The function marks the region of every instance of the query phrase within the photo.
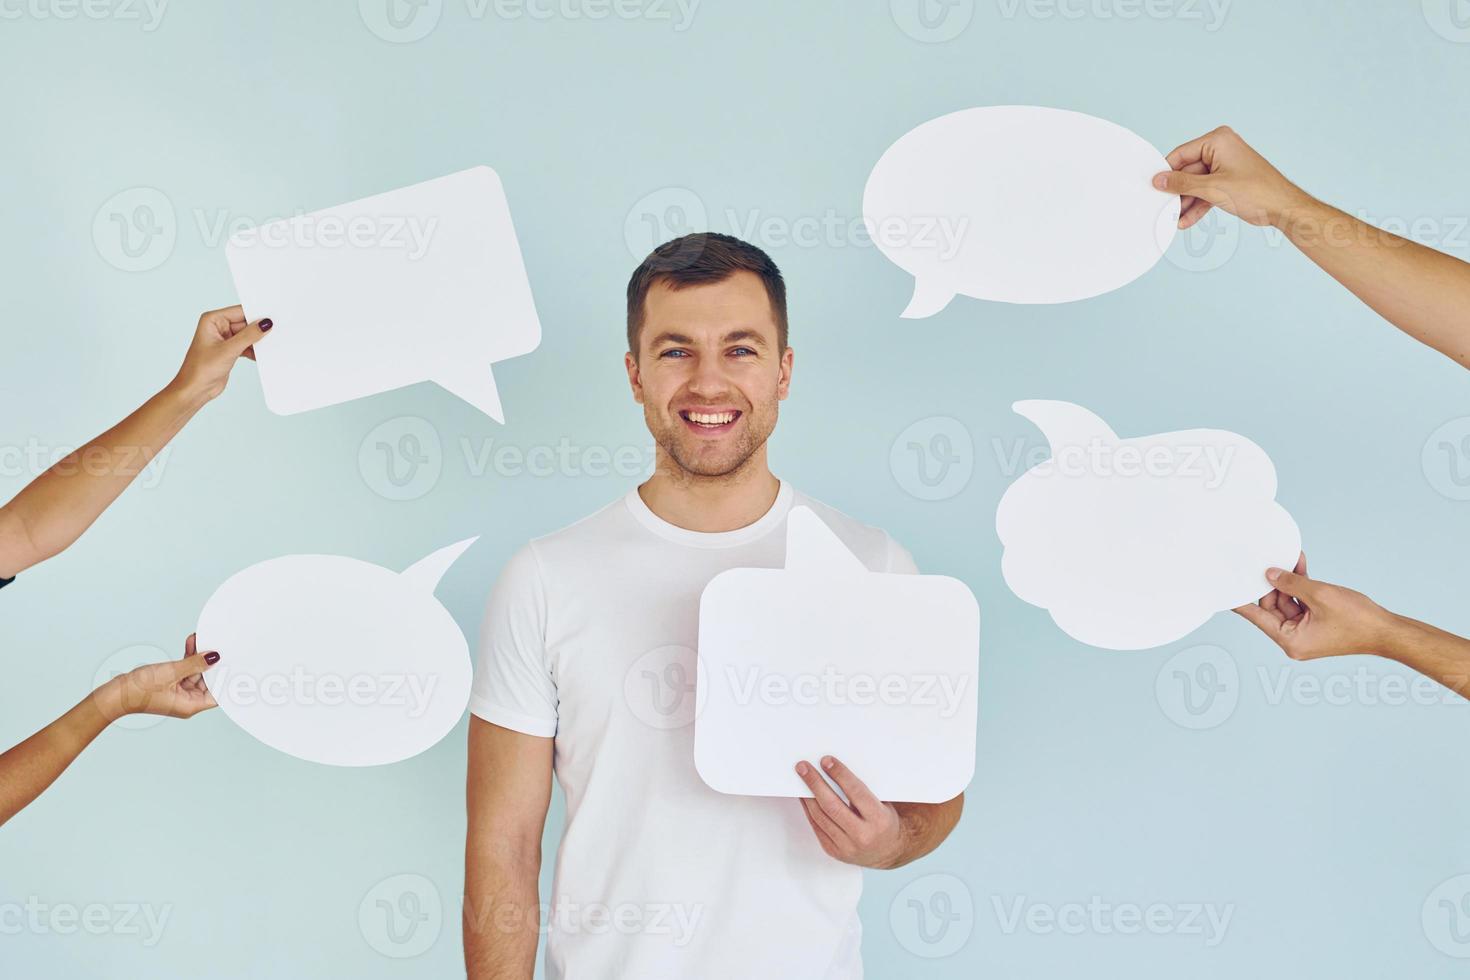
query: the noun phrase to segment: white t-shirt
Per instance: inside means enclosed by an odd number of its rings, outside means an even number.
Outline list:
[[[471,711],[489,722],[535,736],[555,738],[554,769],[566,799],[566,825],[558,853],[550,907],[546,967],[549,980],[855,980],[862,976],[858,907],[862,872],[824,854],[796,799],[728,796],[706,787],[695,770],[693,748],[698,610],[701,591],[716,574],[734,567],[785,567],[785,518],[794,504],[810,506],[872,572],[915,572],[911,557],[887,535],[795,492],[783,481],[772,509],[752,525],[730,532],[704,533],[677,528],[653,514],[635,491],[577,523],[527,544],[508,562],[491,594],[481,638]]]

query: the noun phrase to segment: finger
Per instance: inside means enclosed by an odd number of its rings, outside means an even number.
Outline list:
[[[196,676],[212,668],[220,659],[218,652],[207,652],[202,658],[204,662],[200,663],[201,658],[187,656],[179,660],[170,663],[171,674],[173,681],[180,682],[190,677]]]
[[[851,806],[862,816],[869,817],[877,813],[882,805],[862,780],[857,777],[844,763],[832,756],[825,756],[821,761],[823,768],[842,790]]]
[[[1304,552],[1300,552],[1298,561],[1293,570],[1296,575],[1307,576],[1307,561]]]
[[[192,633],[186,638],[185,647],[185,656],[193,656],[197,653],[196,644],[197,633]]]
[[[1195,162],[1179,168],[1182,172],[1194,174],[1199,174],[1207,172],[1207,168],[1203,162]],[[1190,208],[1200,199],[1192,196],[1182,196],[1180,204],[1181,217],[1189,212]]]
[[[1220,203],[1223,197],[1222,192],[1218,186],[1218,178],[1211,174],[1197,174],[1181,171],[1166,171],[1155,175],[1153,185],[1156,189],[1181,196],[1191,196],[1202,199],[1212,204]]]
[[[200,332],[206,331],[221,340],[228,339],[245,324],[246,319],[242,306],[235,306],[207,312],[200,316]]]
[[[226,342],[227,348],[231,350],[237,355],[243,355],[245,351],[251,348],[253,344],[263,338],[273,325],[273,321],[268,318],[263,318],[243,327]]]
[[[1181,214],[1178,226],[1179,230],[1186,230],[1201,221],[1214,206],[1211,202],[1195,197],[1185,199],[1191,202],[1187,206],[1181,205]]]
[[[1281,614],[1278,605],[1278,600],[1281,595],[1277,590],[1273,589],[1260,599],[1257,604],[1261,609],[1271,613]]]
[[[830,850],[834,856],[842,851],[840,841],[845,842],[849,838],[821,810],[813,800],[803,798],[799,800],[808,821],[814,831]]]
[[[252,345],[243,352],[243,356],[253,361],[257,359]]]
[[[1316,582],[1304,575],[1273,568],[1268,570],[1267,578],[1274,588],[1310,606],[1315,596],[1319,594]]]
[[[237,321],[242,323],[246,320],[242,305],[237,304],[227,307],[207,312],[201,317],[207,319],[218,318],[222,318],[228,322],[233,322]]]
[[[1204,154],[1205,147],[1213,133],[1208,133],[1176,147],[1166,156],[1166,160],[1172,169],[1178,170],[1190,164],[1201,162]]]
[[[846,835],[850,836],[856,832],[861,822],[859,816],[843,801],[836,794],[819,773],[815,767],[804,761],[797,765],[797,773],[813,792],[816,804]]]
[[[1233,610],[1276,641],[1278,640],[1283,620],[1279,613],[1266,610],[1255,604],[1245,604]]]

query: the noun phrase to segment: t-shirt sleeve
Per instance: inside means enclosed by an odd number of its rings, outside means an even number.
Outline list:
[[[0,589],[10,584],[16,579],[13,575],[11,578],[0,578]]]
[[[558,697],[545,646],[546,628],[546,595],[539,562],[530,543],[515,554],[502,571],[489,597],[481,630],[476,671],[470,705],[471,712],[486,721],[533,736],[553,737],[557,732]]]
[[[886,571],[890,573],[905,574],[918,574],[919,570],[912,556],[906,549],[890,536],[887,539],[888,553]]]

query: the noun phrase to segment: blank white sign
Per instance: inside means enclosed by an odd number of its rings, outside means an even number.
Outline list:
[[[870,573],[809,508],[797,507],[788,516],[787,566],[783,569],[734,568],[715,577],[702,594],[699,627],[699,712],[695,724],[695,762],[703,782],[718,791],[738,795],[808,797],[812,794],[793,769],[800,759],[815,763],[824,755],[838,756],[881,800],[940,803],[960,794],[971,779],[975,763],[980,607],[964,583],[944,576]]]
[[[267,407],[279,414],[294,414],[426,381],[435,382],[498,421],[505,419],[491,370],[492,363],[527,353],[539,346],[540,326],[501,181],[492,169],[482,166],[394,191],[249,229],[232,236],[225,253],[248,318],[271,317],[274,331],[255,350]]]

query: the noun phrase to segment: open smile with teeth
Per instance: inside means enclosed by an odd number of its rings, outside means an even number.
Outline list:
[[[694,428],[702,430],[720,430],[733,424],[739,417],[741,413],[735,410],[729,410],[713,412],[705,412],[690,410],[684,410],[679,413],[682,418]]]

